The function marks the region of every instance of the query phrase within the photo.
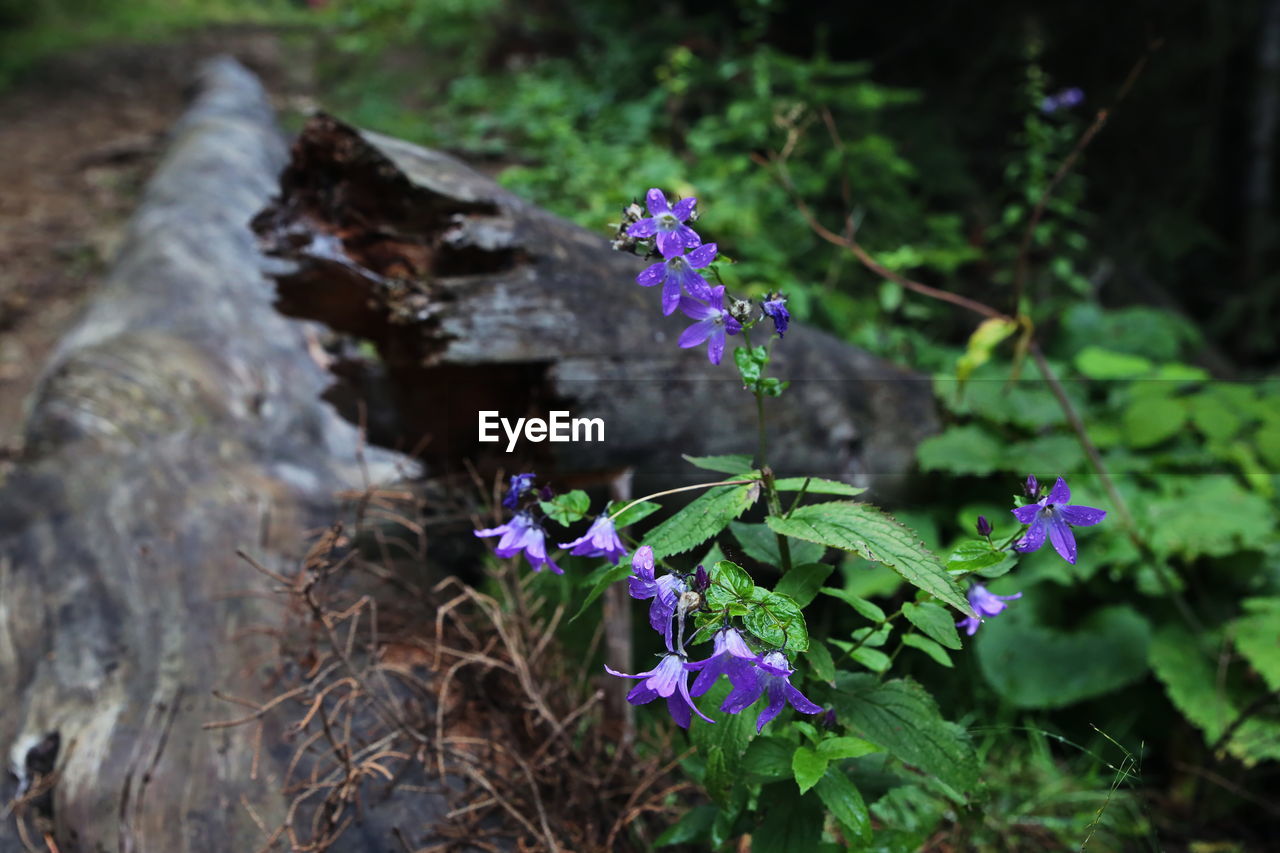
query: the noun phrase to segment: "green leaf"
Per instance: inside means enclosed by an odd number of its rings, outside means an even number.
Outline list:
[[[735,601],[742,600],[751,601],[755,588],[754,583],[749,575],[738,564],[723,560],[715,564],[709,573],[710,585],[706,593],[708,605],[713,609],[720,609]]]
[[[661,504],[649,501],[641,501],[630,506],[625,512],[613,519],[615,528],[619,530],[636,523],[661,509]],[[610,516],[631,502],[625,502],[615,501],[610,503],[605,513]]]
[[[1244,489],[1230,475],[1206,474],[1192,478],[1183,478],[1186,482],[1172,495],[1147,501],[1141,521],[1147,532],[1147,539],[1158,554],[1192,560],[1201,556],[1228,557],[1242,550],[1264,550],[1275,538],[1276,514],[1267,500]]]
[[[753,473],[751,456],[744,454],[695,457],[687,455],[682,455],[685,460],[698,468],[733,475],[749,475]]]
[[[816,477],[791,477],[776,480],[774,485],[779,492],[796,492],[803,491],[808,494],[821,494],[851,496],[856,496],[866,492],[866,488],[853,486],[842,482]]]
[[[1076,629],[1068,632],[1041,624],[1030,600],[1023,598],[999,616],[985,621],[976,638],[975,650],[980,670],[997,693],[1015,707],[1033,709],[1057,708],[1114,691],[1142,677],[1147,672],[1147,648],[1151,632],[1145,620],[1129,606],[1113,606],[1097,611]]]
[[[1075,364],[1078,371],[1087,378],[1100,380],[1133,379],[1148,375],[1153,369],[1153,363],[1144,357],[1122,353],[1096,346],[1087,346],[1076,355]]]
[[[908,602],[903,605],[903,615],[926,635],[941,645],[951,649],[958,649],[962,647],[956,628],[956,624],[947,610],[937,604],[927,603],[916,604]]]
[[[1280,597],[1246,599],[1241,603],[1246,614],[1233,621],[1228,629],[1228,635],[1233,637],[1237,649],[1253,668],[1260,675],[1268,690],[1280,690]]]
[[[758,483],[716,487],[710,489],[651,531],[645,538],[645,543],[650,545],[658,559],[690,550],[716,535],[751,506],[759,496],[760,488]]]
[[[835,681],[835,666],[830,652],[823,642],[811,639],[807,657],[815,677],[830,684]]]
[[[568,526],[583,518],[590,507],[590,499],[586,492],[579,490],[573,490],[567,493],[557,495],[550,501],[540,501],[539,505],[549,518],[564,526]]]
[[[903,644],[921,650],[936,662],[945,667],[950,668],[954,666],[947,652],[941,645],[929,638],[910,632],[902,637]]]
[[[783,738],[774,736],[756,737],[748,747],[741,763],[742,770],[751,776],[753,782],[768,782],[788,778],[793,775],[791,764],[794,746],[791,742]]]
[[[792,770],[800,793],[804,794],[814,786],[826,771],[830,758],[819,754],[814,748],[805,745],[801,745],[795,749],[792,760]]]
[[[727,804],[732,790],[739,781],[743,756],[756,733],[753,719],[747,714],[725,715],[721,714],[715,725],[692,725],[689,731],[690,738],[697,747],[706,764],[703,786],[714,801],[723,806]],[[727,679],[720,679],[705,696],[704,707],[718,707],[727,696],[730,688]]]
[[[913,585],[955,607],[966,615],[970,615],[970,608],[963,592],[934,555],[926,549],[915,533],[871,505],[851,502],[833,502],[800,507],[787,519],[771,517],[766,521],[774,530],[783,534],[855,552],[866,559],[884,563]]]
[[[972,375],[973,371],[988,362],[995,347],[1017,331],[1018,326],[1016,322],[1007,318],[988,318],[979,324],[968,340],[964,354],[959,359],[956,366],[956,379],[962,384]]]
[[[767,646],[785,649],[792,652],[805,652],[808,648],[808,633],[800,607],[788,596],[764,590],[756,587],[753,594],[753,603],[743,620],[745,628]]]
[[[850,657],[863,666],[876,673],[883,673],[888,670],[892,662],[889,656],[878,650],[867,645],[863,645],[850,652]]]
[[[845,829],[849,835],[849,840],[857,844],[865,844],[871,842],[872,832],[869,812],[858,789],[843,771],[837,767],[828,767],[822,777],[816,784],[816,792],[826,807]]]
[[[855,758],[881,751],[879,746],[863,739],[854,737],[843,736],[841,737],[830,737],[820,742],[817,748],[819,753],[832,760]]]
[[[797,851],[817,851],[821,843],[823,819],[821,805],[817,797],[799,795],[793,785],[784,786],[775,784],[766,787],[760,794],[760,810],[764,812],[764,819],[751,836],[751,853],[793,853]]]
[[[730,529],[746,554],[756,560],[770,566],[781,567],[782,563],[778,543],[778,535],[763,523],[746,523],[734,521],[730,525]],[[795,540],[790,542],[792,565],[817,562],[825,552],[825,547],[814,543]]]
[[[796,565],[780,579],[773,591],[789,596],[802,608],[806,607],[813,601],[822,585],[834,570],[834,566],[825,563],[807,562],[803,564]]]
[[[917,448],[917,459],[923,471],[945,471],[957,474],[984,476],[1006,468],[1003,459],[1004,446],[999,439],[978,425],[951,426],[941,434],[924,440]]]
[[[947,571],[970,573],[995,565],[1009,558],[1009,553],[995,550],[989,543],[984,540],[979,541],[967,540],[956,547],[947,558]]]
[[[881,623],[885,621],[887,617],[882,608],[872,602],[841,589],[824,587],[819,592],[839,599],[847,603],[857,612],[865,618],[872,622]]]
[[[938,777],[943,782],[962,793],[972,789],[978,782],[978,766],[977,757],[964,730],[942,718],[932,697],[916,682],[904,679],[879,682],[876,676],[866,674],[842,673],[838,675],[834,703],[838,719],[859,737],[878,745],[903,762]]]
[[[1123,413],[1123,429],[1128,444],[1135,448],[1154,447],[1181,432],[1187,416],[1186,408],[1181,400],[1165,397],[1140,397],[1133,400]]]
[[[705,804],[693,808],[684,814],[680,820],[662,833],[653,843],[654,848],[704,841],[708,838],[711,828],[719,811],[716,806]]]
[[[609,586],[618,581],[629,576],[632,572],[632,566],[625,560],[615,566],[607,564],[596,569],[584,579],[583,585],[592,584],[591,589],[579,609],[569,621],[572,622],[581,616],[602,594]]]
[[[1150,661],[1153,671],[1164,685],[1170,699],[1184,716],[1202,730],[1207,744],[1213,745],[1237,719],[1245,706],[1256,700],[1259,690],[1241,696],[1223,684],[1214,662],[1195,636],[1179,626],[1167,625],[1156,632],[1151,642]],[[1260,761],[1280,759],[1280,722],[1255,714],[1237,727],[1225,749],[1248,767]],[[1208,640],[1207,646],[1216,647],[1214,640]]]

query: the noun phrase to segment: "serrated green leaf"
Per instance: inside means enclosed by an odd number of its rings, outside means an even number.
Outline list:
[[[539,505],[547,516],[561,525],[566,527],[583,518],[590,507],[590,499],[586,492],[579,490],[572,491],[554,496],[551,501],[540,501]]]
[[[778,535],[764,523],[746,523],[734,521],[730,525],[730,529],[746,554],[756,560],[770,566],[781,567],[782,561],[778,544]],[[825,547],[818,544],[799,540],[791,540],[790,545],[792,565],[818,562],[826,551]]]
[[[998,564],[1009,557],[1007,552],[997,551],[986,541],[980,541],[968,540],[960,544],[947,556],[947,571],[971,573]]]
[[[791,741],[775,736],[759,736],[752,741],[742,759],[741,767],[744,772],[750,774],[752,781],[766,782],[792,777],[791,762],[794,746]]]
[[[1062,631],[1040,623],[1031,602],[1025,597],[997,617],[985,621],[974,642],[979,667],[988,683],[1007,701],[1019,708],[1057,708],[1114,691],[1142,677],[1147,672],[1147,652],[1150,630],[1144,618],[1128,606],[1113,606],[1096,611],[1075,631]]]
[[[612,519],[616,528],[620,530],[636,523],[661,509],[661,505],[655,502],[647,501],[643,501],[631,505],[620,515]],[[611,515],[632,502],[613,501],[609,505],[605,513]]]
[[[1228,629],[1228,635],[1233,637],[1237,649],[1255,671],[1260,675],[1268,690],[1280,690],[1280,597],[1246,599],[1242,604],[1245,614],[1233,621]]]
[[[800,607],[788,596],[764,590],[757,587],[754,591],[752,604],[743,621],[745,628],[770,648],[783,648],[791,652],[805,652],[808,648],[808,633]]]
[[[792,771],[800,793],[804,794],[814,786],[826,771],[829,760],[826,756],[820,755],[814,748],[804,745],[796,748],[792,758]]]
[[[821,843],[823,817],[820,800],[815,796],[800,796],[793,785],[775,785],[766,786],[760,797],[760,810],[764,812],[763,820],[751,835],[751,853],[793,853],[797,851],[816,851]]]
[[[735,601],[742,600],[752,601],[755,587],[750,576],[738,565],[729,561],[721,560],[713,566],[709,573],[710,585],[706,592],[707,602],[712,609],[720,609]]]
[[[865,844],[871,842],[872,832],[869,812],[858,789],[843,771],[836,767],[828,767],[815,786],[816,793],[826,807],[845,829],[850,836],[848,840],[857,844]]]
[[[819,753],[832,760],[855,758],[881,751],[881,747],[863,739],[854,737],[843,736],[827,738],[819,743],[817,748]]]
[[[838,719],[859,737],[878,745],[903,762],[935,776],[962,794],[972,789],[979,778],[977,757],[964,730],[942,718],[932,697],[916,682],[906,679],[892,680],[880,683],[875,675],[842,673],[838,675],[834,703]]]
[[[802,608],[807,607],[817,595],[824,582],[834,570],[833,566],[823,563],[809,562],[795,566],[780,579],[773,591],[790,597]]]
[[[811,639],[807,657],[814,676],[828,683],[833,683],[835,678],[835,665],[830,653],[823,642]]]
[[[903,644],[921,650],[936,662],[945,667],[950,668],[954,666],[945,649],[938,643],[927,637],[912,633],[904,635],[902,639]]]
[[[926,549],[915,533],[871,505],[851,502],[832,502],[800,507],[787,519],[771,517],[766,521],[774,530],[785,535],[817,542],[857,553],[866,559],[884,563],[913,585],[955,607],[963,614],[970,615],[970,608],[963,592],[936,557]]]
[[[943,646],[952,649],[962,649],[955,622],[947,611],[938,605],[927,602],[918,604],[908,602],[903,605],[903,616],[927,636]]]
[[[583,580],[583,585],[591,584],[591,588],[579,609],[570,620],[570,623],[581,616],[603,593],[609,586],[632,574],[632,568],[626,560],[616,566],[604,565],[594,571]]]
[[[697,457],[686,455],[681,455],[685,460],[696,467],[707,470],[734,475],[748,475],[752,473],[752,458],[745,454],[722,455]]]
[[[884,622],[887,618],[882,608],[872,602],[841,589],[824,587],[819,592],[839,599],[847,603],[858,613],[870,621],[878,623]]]
[[[1276,514],[1267,500],[1244,489],[1229,475],[1208,474],[1189,479],[1175,494],[1147,501],[1141,519],[1147,531],[1147,539],[1160,556],[1177,556],[1189,560],[1202,556],[1227,557],[1241,550],[1262,550],[1275,539]]]
[[[652,547],[656,558],[660,559],[690,550],[716,535],[751,506],[759,496],[760,488],[758,483],[711,488],[671,517],[660,524],[645,537],[645,543]]]
[[[776,480],[774,485],[779,492],[798,492],[803,490],[807,494],[817,494],[857,496],[868,490],[863,487],[856,487],[842,482],[816,477],[791,477]]]

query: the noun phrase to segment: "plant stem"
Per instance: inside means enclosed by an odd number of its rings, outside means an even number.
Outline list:
[[[615,519],[627,510],[636,505],[654,498],[687,491],[721,486],[747,484],[760,481],[754,479],[742,479],[696,484],[670,489],[650,494],[634,500],[609,516],[610,520]]]

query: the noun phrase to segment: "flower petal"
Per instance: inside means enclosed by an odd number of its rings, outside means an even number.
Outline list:
[[[1061,517],[1068,523],[1074,526],[1089,526],[1096,525],[1106,517],[1106,511],[1096,508],[1079,505],[1070,505],[1058,507]]]
[[[1034,520],[1036,515],[1042,507],[1037,503],[1014,508],[1010,511],[1021,524],[1031,524]]]
[[[1077,557],[1077,550],[1074,536],[1068,523],[1056,514],[1048,522],[1048,532],[1050,541],[1054,548],[1068,563],[1075,564]]]
[[[659,284],[665,276],[666,272],[666,265],[660,262],[649,266],[636,277],[636,282],[642,286],[649,287]]]
[[[653,218],[645,218],[629,226],[627,232],[628,236],[640,238],[645,238],[652,237],[657,231],[657,221]]]
[[[754,704],[764,691],[763,679],[757,677],[753,682],[745,682],[740,685],[735,685],[721,705],[720,710],[732,714],[737,714]]]
[[[719,309],[713,307],[707,303],[700,301],[689,296],[685,296],[681,298],[679,306],[682,312],[688,317],[695,320],[699,320],[714,319],[719,313]]]
[[[658,230],[656,237],[656,242],[660,253],[664,258],[669,259],[681,255],[684,250],[684,241],[679,231],[668,231]]]
[[[701,269],[709,265],[714,259],[717,253],[717,243],[709,243],[700,246],[694,249],[687,255],[686,260],[689,266],[694,269]]]
[[[1043,546],[1046,536],[1046,526],[1044,517],[1038,513],[1022,538],[1015,543],[1015,549],[1023,554],[1036,551]]]
[[[725,331],[723,325],[717,325],[712,331],[709,337],[708,350],[708,355],[710,362],[714,365],[720,365],[725,347]]]
[[[1057,505],[1066,504],[1070,499],[1071,495],[1070,490],[1064,478],[1058,477],[1054,486],[1049,493],[1047,503]]]
[[[688,729],[691,721],[690,709],[697,710],[691,703],[686,701],[683,697],[677,694],[667,697],[668,710],[674,722],[683,729]]]
[[[700,237],[693,229],[686,225],[681,225],[674,233],[678,236],[684,248],[692,249],[700,246],[702,242]]]
[[[696,197],[689,197],[678,200],[676,204],[672,207],[672,211],[680,222],[686,221],[694,211],[697,201]]]
[[[662,304],[664,316],[669,316],[674,312],[679,304],[681,297],[681,292],[680,279],[674,276],[668,276],[664,284],[662,294]]]
[[[706,341],[716,328],[715,319],[704,319],[686,328],[680,337],[678,343],[681,348],[688,348],[696,346]]]
[[[664,193],[659,188],[651,188],[646,195],[646,202],[649,214],[653,217],[670,211],[670,207]]]
[[[765,725],[771,721],[779,714],[786,703],[785,680],[777,679],[768,687],[768,704],[761,712],[757,719],[757,733],[761,731]]]
[[[809,714],[819,713],[823,711],[823,707],[814,703],[802,694],[799,689],[787,682],[785,686],[786,697],[788,701],[794,709],[802,713]]]
[[[716,721],[708,717],[700,711],[692,700],[687,683],[687,671],[679,681],[678,686],[679,695],[683,702],[703,719],[706,721],[714,724]]]

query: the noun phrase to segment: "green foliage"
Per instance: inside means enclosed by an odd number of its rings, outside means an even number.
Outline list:
[[[573,490],[569,492],[556,495],[549,501],[540,501],[539,506],[548,518],[563,526],[568,526],[582,519],[590,508],[590,499],[586,492],[579,490]]]
[[[690,550],[716,535],[754,504],[760,493],[759,483],[716,487],[709,489],[681,510],[648,533],[644,542],[653,548],[655,557],[659,559]]]
[[[937,559],[926,550],[916,534],[876,508],[866,504],[849,502],[832,502],[801,507],[785,518],[770,517],[767,524],[778,533],[854,552],[867,559],[883,563],[892,568],[908,582],[948,603],[967,614],[969,609],[965,596]]]
[[[733,522],[729,525],[731,531],[745,553],[753,559],[772,566],[780,566],[782,562],[779,550],[778,535],[764,523],[750,524],[739,522]],[[792,563],[814,563],[822,557],[826,550],[824,546],[800,540],[791,540],[789,544]]]

